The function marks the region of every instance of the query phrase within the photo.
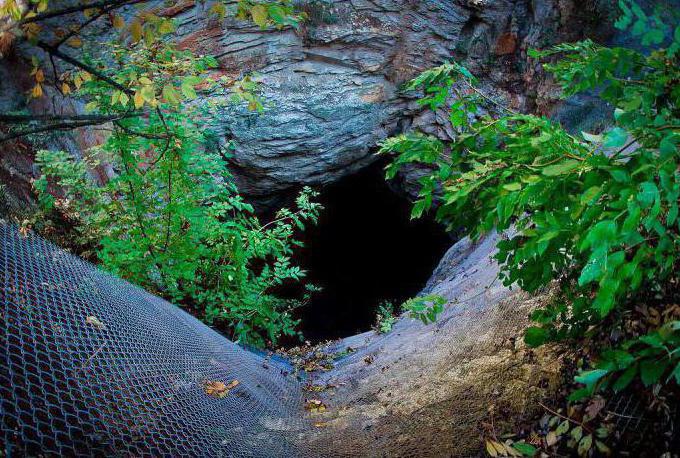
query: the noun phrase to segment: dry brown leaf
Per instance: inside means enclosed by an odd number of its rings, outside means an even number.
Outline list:
[[[88,325],[91,325],[99,329],[103,329],[105,327],[104,323],[95,316],[88,316],[85,321]]]
[[[321,412],[326,411],[327,407],[321,400],[315,399],[308,399],[310,400],[306,400],[305,407],[305,409],[311,412]]]
[[[75,36],[71,38],[66,42],[67,45],[74,48],[81,48],[83,43],[81,38],[76,36]]]
[[[601,397],[595,397],[589,404],[586,408],[585,411],[589,418],[591,419],[595,418],[605,405],[605,400]]]
[[[25,238],[27,238],[30,230],[27,226],[23,226],[23,224],[19,229],[18,231],[21,236]]]
[[[210,396],[221,399],[225,397],[229,394],[230,390],[237,386],[240,382],[238,380],[234,380],[226,384],[220,381],[206,381],[203,387],[205,393]]]

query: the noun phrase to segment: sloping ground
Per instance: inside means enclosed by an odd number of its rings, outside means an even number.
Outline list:
[[[489,259],[495,240],[494,235],[475,245],[464,239],[451,249],[428,288],[453,300],[436,325],[427,326],[403,317],[389,335],[361,334],[336,343],[336,349],[355,348],[355,352],[313,381],[337,386],[322,393],[308,393],[286,364],[257,356],[234,345],[198,321],[164,301],[98,270],[36,237],[22,235],[13,227],[0,222],[0,328],[4,337],[0,342],[0,437],[8,451],[18,453],[101,455],[287,456],[468,456],[479,451],[479,426],[486,421],[503,432],[524,415],[532,400],[552,388],[560,362],[549,350],[527,351],[518,340],[527,314],[536,302],[512,293],[493,282],[498,267]],[[319,395],[329,408],[325,413],[306,412],[306,399]]]
[[[475,456],[480,450],[482,423],[494,425],[498,434],[507,431],[536,406],[535,401],[555,388],[559,381],[560,359],[552,349],[529,350],[522,342],[522,332],[528,323],[528,314],[541,300],[507,290],[495,280],[499,266],[491,259],[498,236],[493,234],[474,244],[466,238],[451,248],[442,261],[425,291],[443,295],[451,301],[436,324],[428,326],[404,316],[386,336],[370,332],[345,339],[329,350],[340,351],[348,347],[358,350],[339,362],[334,369],[317,377],[313,383],[336,385],[320,396],[329,407],[326,412],[317,415],[318,432],[307,439],[315,447],[325,446],[332,455],[399,456]]]

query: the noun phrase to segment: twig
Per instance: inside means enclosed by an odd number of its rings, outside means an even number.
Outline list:
[[[97,349],[94,353],[90,355],[84,363],[77,369],[73,372],[74,376],[76,375],[87,368],[92,360],[102,351],[107,342],[103,342]]]
[[[565,416],[549,408],[539,401],[538,404],[544,409],[550,413],[575,424],[582,427],[585,430],[590,433],[591,429],[587,427],[584,423],[580,422]]]
[[[133,91],[107,76],[95,68],[72,57],[62,52],[44,41],[41,40],[36,43],[36,46],[42,49],[50,55],[52,55],[62,60],[91,74],[119,90],[129,95],[133,95]]]
[[[67,117],[64,122],[53,123],[43,126],[22,130],[0,137],[0,143],[28,135],[56,130],[67,130],[101,124],[121,119],[127,117],[135,116],[138,114],[122,114],[115,116],[81,115],[76,115],[72,117]],[[37,120],[41,119],[49,120],[54,118],[50,115],[36,115],[33,119],[23,118],[19,115],[0,115],[0,122],[6,122],[10,123],[17,122],[26,122],[32,120]],[[54,119],[61,119],[56,116]],[[11,118],[15,118],[13,121]]]
[[[39,133],[48,132],[54,130],[67,130],[99,124],[101,122],[78,122],[68,123],[58,123],[31,129],[25,129],[5,136],[0,138],[0,143],[3,143],[7,141],[28,135]]]
[[[18,25],[42,21],[48,19],[71,14],[83,11],[89,9],[112,6],[117,7],[122,7],[133,3],[131,0],[119,0],[115,1],[107,0],[100,0],[102,1],[76,5],[58,10],[50,11],[25,18],[19,21],[18,20]],[[138,3],[142,1],[149,1],[147,0],[136,0],[134,3]]]
[[[145,112],[130,112],[121,114],[111,115],[85,114],[71,115],[42,114],[28,115],[18,115],[0,114],[0,122],[5,123],[22,123],[36,121],[80,121],[103,122],[109,122],[142,115]]]

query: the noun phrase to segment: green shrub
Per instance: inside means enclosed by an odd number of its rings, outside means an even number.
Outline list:
[[[281,209],[273,221],[262,225],[249,205],[240,197],[228,168],[228,152],[214,144],[215,135],[208,129],[210,114],[202,112],[199,104],[187,103],[195,98],[198,84],[207,85],[212,91],[221,89],[203,76],[206,69],[214,64],[214,59],[197,57],[163,43],[141,44],[133,49],[112,45],[112,54],[119,64],[114,87],[107,82],[82,74],[79,95],[88,101],[88,109],[113,118],[112,131],[104,143],[83,160],[75,160],[64,152],[42,151],[36,156],[43,175],[35,184],[43,208],[67,215],[75,224],[82,246],[94,246],[99,260],[105,269],[195,311],[209,323],[215,323],[235,340],[261,346],[269,341],[274,344],[281,335],[295,335],[297,322],[290,313],[302,301],[282,298],[275,294],[275,289],[284,283],[301,280],[305,273],[291,262],[294,247],[301,244],[294,240],[294,232],[315,221],[321,206],[311,201],[317,194],[306,187],[298,197],[295,210]],[[102,185],[95,184],[89,173],[97,164],[95,157],[111,165],[116,173]],[[255,110],[259,106],[249,84],[236,85],[235,93]],[[134,109],[142,113],[129,115]]]
[[[444,306],[447,302],[446,298],[433,294],[422,296],[418,296],[408,300],[402,304],[402,309],[404,312],[408,312],[410,317],[421,321],[426,325],[436,322],[439,315],[444,311]]]
[[[421,103],[435,109],[446,104],[451,94],[450,121],[458,135],[449,143],[414,131],[384,141],[380,152],[395,155],[386,171],[390,179],[407,163],[422,163],[435,170],[421,180],[420,196],[412,211],[417,218],[437,204],[436,217],[450,228],[463,228],[475,239],[495,228],[505,233],[496,257],[502,266],[500,276],[506,286],[517,285],[531,293],[557,280],[561,286],[559,298],[532,315],[536,325],[528,330],[525,339],[531,345],[539,345],[549,340],[579,339],[612,326],[643,292],[657,291],[675,276],[680,252],[678,201],[680,194],[679,154],[680,130],[680,27],[670,28],[657,16],[649,16],[633,3],[621,2],[623,15],[617,26],[630,27],[643,44],[658,48],[646,54],[631,49],[602,47],[590,41],[561,45],[532,55],[537,58],[560,59],[546,66],[561,86],[565,97],[584,91],[597,90],[601,98],[615,107],[614,124],[607,132],[572,135],[551,119],[513,112],[477,88],[475,79],[463,66],[448,63],[427,71],[406,85],[408,90],[425,89]],[[576,379],[586,386],[573,397],[584,396],[602,388],[624,389],[638,374],[645,385],[680,380],[679,322],[668,322],[659,329],[603,353],[593,369]],[[672,41],[664,49],[664,36],[673,35]]]
[[[395,315],[395,308],[391,301],[383,301],[378,307],[376,317],[376,322],[374,328],[378,333],[389,333],[397,319]]]

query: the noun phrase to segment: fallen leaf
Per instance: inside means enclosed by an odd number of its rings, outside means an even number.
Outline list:
[[[321,400],[315,399],[308,399],[310,400],[306,400],[305,407],[305,409],[311,412],[321,412],[325,411],[327,407],[326,406]]]
[[[87,324],[94,326],[99,329],[103,329],[105,326],[103,322],[99,320],[96,316],[88,316],[85,320]]]
[[[550,431],[547,435],[545,439],[546,441],[546,445],[549,447],[554,445],[557,441],[557,436],[554,431]]]
[[[605,405],[605,400],[601,397],[595,397],[589,404],[586,408],[585,411],[589,418],[591,419],[595,418]]]
[[[226,384],[220,381],[206,381],[203,387],[205,393],[210,396],[221,399],[225,397],[229,394],[230,390],[237,386],[240,382],[238,380],[234,380]]]
[[[487,440],[485,442],[486,450],[489,455],[493,457],[498,457],[498,453],[492,442],[493,441]]]

